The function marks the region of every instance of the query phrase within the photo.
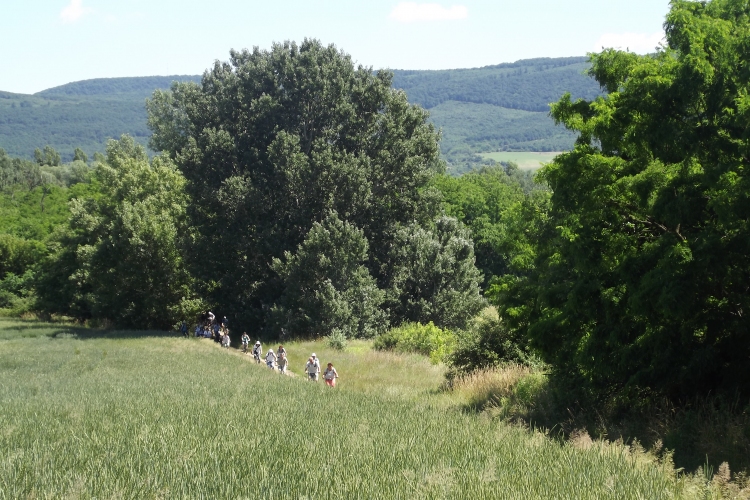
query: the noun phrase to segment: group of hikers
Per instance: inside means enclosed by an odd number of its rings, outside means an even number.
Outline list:
[[[219,322],[211,311],[201,314],[200,322],[195,328],[195,337],[211,338],[220,343],[222,347],[229,348],[231,341],[229,334],[228,321],[225,315]],[[287,373],[288,360],[286,350],[281,344],[275,353],[270,347],[264,357],[260,340],[257,340],[251,350],[256,363],[260,363],[262,358],[266,363],[267,367],[273,370],[277,368],[282,375]],[[318,382],[321,371],[321,363],[313,352],[306,362],[305,369],[309,381]],[[326,368],[323,372],[323,377],[326,384],[331,387],[335,387],[338,374],[332,363],[328,363]],[[247,353],[250,339],[247,333],[243,332],[241,339],[243,353]],[[188,336],[187,324],[183,321],[180,329],[184,335]]]

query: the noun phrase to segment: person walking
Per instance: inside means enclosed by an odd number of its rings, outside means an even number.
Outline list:
[[[231,340],[229,334],[229,330],[225,328],[223,331],[222,342],[222,346],[226,348],[230,347]]]
[[[260,359],[262,354],[262,349],[260,341],[256,341],[256,342],[252,352],[253,352],[254,359],[255,359],[257,363],[260,363]]]
[[[329,362],[325,371],[324,372],[324,379],[326,384],[330,387],[336,387],[336,379],[338,378],[338,374],[336,370],[330,362]]]
[[[278,358],[278,367],[281,374],[286,374],[287,364],[288,366],[288,361],[285,350],[284,352],[279,355]]]
[[[243,353],[247,353],[250,338],[245,331],[241,338],[241,340],[243,348]]]
[[[319,362],[316,357],[315,353],[313,353],[306,363],[305,370],[308,375],[309,380],[313,381],[317,381],[320,371],[320,367]]]
[[[279,345],[279,346],[276,353],[277,355],[277,357],[279,357],[283,354],[287,355],[286,354],[286,349],[282,346],[284,345]]]
[[[276,355],[272,349],[269,349],[267,353],[265,358],[266,362],[268,368],[273,369],[275,368],[275,363],[277,359]]]

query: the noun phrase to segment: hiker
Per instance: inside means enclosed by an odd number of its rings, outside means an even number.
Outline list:
[[[286,355],[286,351],[283,345],[279,345],[279,346],[276,353],[277,355],[277,357],[279,357],[283,354]]]
[[[305,367],[305,370],[308,375],[308,379],[311,381],[317,381],[320,370],[319,363],[314,353],[308,360]]]
[[[260,363],[260,357],[262,353],[262,349],[260,341],[256,341],[256,342],[252,352],[255,359],[257,363]]]
[[[183,320],[180,327],[180,331],[183,335],[184,337],[188,337],[188,328],[187,323]]]
[[[281,374],[286,374],[287,364],[288,366],[288,360],[286,354],[286,352],[282,352],[278,357],[278,367]]]
[[[265,358],[266,362],[268,368],[273,369],[275,368],[275,363],[277,359],[276,355],[272,349],[269,349]]]
[[[226,348],[230,347],[231,340],[229,335],[229,331],[228,329],[224,329],[222,340],[222,346]]]
[[[338,374],[336,370],[330,362],[329,362],[326,369],[324,373],[324,378],[326,385],[332,387],[336,387],[336,379],[338,378]]]
[[[226,316],[223,316],[222,320],[221,321],[221,326],[225,327],[225,329],[228,325],[228,320]]]
[[[207,316],[207,320],[209,324],[213,324],[215,317],[215,315],[210,311],[208,311]]]
[[[243,353],[247,353],[248,346],[250,338],[245,331],[241,338],[241,340],[243,348]]]
[[[218,324],[214,324],[213,327],[213,331],[215,340],[220,343],[223,335],[222,334],[220,326]]]
[[[319,359],[317,358],[315,353],[312,353],[311,356],[313,358],[313,362],[316,369],[316,373],[315,380],[316,382],[319,378],[319,375],[321,371],[321,368]]]

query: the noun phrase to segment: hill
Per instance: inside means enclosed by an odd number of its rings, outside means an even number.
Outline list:
[[[442,151],[453,172],[460,172],[485,161],[475,154],[497,151],[558,151],[572,146],[574,136],[560,127],[556,127],[548,115],[548,105],[568,90],[575,97],[591,98],[601,92],[596,82],[584,74],[587,64],[585,57],[531,59],[479,68],[430,71],[394,70],[394,87],[404,90],[411,101],[429,110],[432,122],[443,131]],[[91,155],[96,151],[103,151],[106,140],[127,133],[144,145],[151,133],[146,125],[145,99],[156,89],[167,89],[173,81],[200,81],[201,76],[173,75],[85,80],[56,87],[31,95],[0,92],[0,144],[11,156],[32,158],[34,149],[49,144],[59,151],[65,161],[72,160],[74,148],[79,147]]]

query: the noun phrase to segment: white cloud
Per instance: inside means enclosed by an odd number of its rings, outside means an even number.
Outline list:
[[[82,0],[71,0],[70,4],[65,7],[60,13],[60,17],[64,23],[72,23],[76,21],[91,10],[83,7]]]
[[[444,7],[440,4],[430,3],[402,2],[397,5],[390,13],[390,18],[400,22],[408,23],[409,22],[428,21],[449,20],[464,19],[468,17],[468,8],[462,5],[454,5],[448,8]]]
[[[596,42],[593,51],[598,52],[605,48],[613,48],[642,54],[655,52],[657,46],[664,41],[664,34],[661,32],[651,34],[637,33],[607,33],[601,36]]]

